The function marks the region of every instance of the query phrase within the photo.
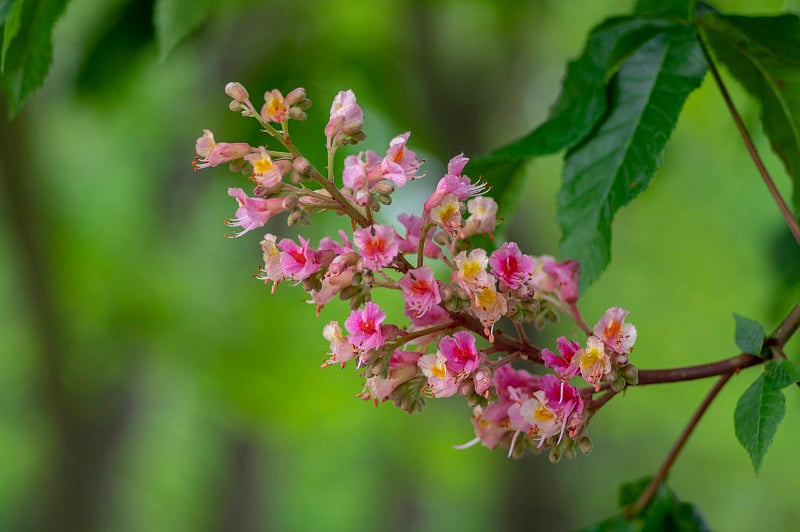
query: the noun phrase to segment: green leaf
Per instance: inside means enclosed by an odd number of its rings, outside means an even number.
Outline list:
[[[735,313],[734,312],[735,326],[735,341],[742,353],[753,354],[760,357],[766,334],[760,323]]]
[[[644,191],[652,180],[666,144],[687,96],[701,84],[707,65],[692,27],[675,27],[671,31],[659,33],[636,51],[621,68],[609,87],[610,107],[607,115],[589,137],[567,154],[562,187],[558,195],[558,219],[562,229],[562,249],[564,256],[579,260],[582,268],[581,285],[583,289],[597,279],[610,260],[611,224],[616,211]]]
[[[630,17],[619,17],[606,20],[591,32],[582,55],[568,64],[559,97],[551,109],[547,120],[528,135],[506,146],[494,151],[489,157],[498,159],[513,160],[554,153],[573,146],[589,133],[606,110],[606,95],[605,88],[607,80],[620,66],[620,59],[628,56],[656,31],[667,26],[662,21],[647,21]],[[639,38],[622,39],[632,34]]]
[[[699,23],[716,58],[727,66],[729,72],[761,103],[761,121],[772,148],[781,159],[793,184],[793,204],[796,213],[800,213],[800,18],[796,15],[784,15],[772,17],[755,17],[729,16],[709,11],[700,18]]]
[[[644,17],[662,17],[672,19],[685,20],[690,18],[696,0],[638,0],[635,7],[634,12],[637,16]]]
[[[157,41],[160,59],[165,59],[174,48],[178,44],[201,26],[209,15],[215,3],[213,0],[156,0],[154,10],[154,24],[156,28]]]
[[[592,526],[580,529],[580,532],[657,532],[666,530],[692,532],[704,532],[710,530],[704,519],[696,507],[689,503],[681,502],[672,490],[662,483],[653,499],[643,513],[632,519],[626,519],[621,513]],[[622,510],[635,503],[650,483],[653,477],[647,477],[621,485],[618,492],[619,505]]]
[[[800,380],[800,369],[794,362],[784,359],[775,359],[766,363],[764,371],[739,399],[734,413],[735,431],[738,440],[748,453],[756,473],[759,473],[764,457],[785,414],[785,399],[782,388]]]
[[[26,4],[27,8],[21,10],[18,26],[12,39],[6,45],[6,37],[4,31],[2,84],[7,98],[10,116],[15,116],[26,98],[43,83],[52,61],[52,34],[53,28],[69,0],[42,0],[37,2]],[[6,19],[6,28],[10,25],[11,12]],[[19,2],[12,10],[23,3]]]
[[[767,362],[765,377],[767,385],[776,389],[781,389],[800,381],[800,367],[792,361],[787,359],[774,359]]]
[[[6,55],[11,43],[16,36],[19,30],[21,23],[24,0],[9,1],[2,9],[4,24],[3,30],[2,49],[0,53],[0,73],[5,71]]]

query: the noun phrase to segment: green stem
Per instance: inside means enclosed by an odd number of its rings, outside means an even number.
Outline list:
[[[702,36],[699,41],[713,77],[722,95],[726,105],[744,142],[749,154],[793,235],[796,241],[800,246],[800,224],[794,216],[779,192],[757,151],[751,137],[744,124],[732,100],[704,41]]]

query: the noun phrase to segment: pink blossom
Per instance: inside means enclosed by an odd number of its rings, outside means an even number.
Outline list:
[[[448,369],[455,374],[467,374],[471,373],[477,369],[480,363],[479,353],[475,346],[475,337],[470,333],[466,331],[459,331],[450,336],[446,336],[442,338],[439,344],[439,350],[446,361]]]
[[[459,201],[465,201],[469,198],[486,192],[486,183],[480,183],[472,184],[469,176],[461,176],[461,172],[469,159],[464,157],[462,153],[452,158],[448,165],[448,172],[439,182],[435,191],[426,201],[422,209],[427,212],[441,203],[446,195],[451,194],[457,197]]]
[[[385,157],[382,160],[381,165],[383,172],[383,178],[391,180],[396,186],[401,187],[409,181],[414,179],[416,173],[419,169],[419,164],[416,153],[406,148],[406,144],[410,135],[410,131],[393,138],[390,142],[390,146]]]
[[[433,397],[439,398],[453,396],[457,391],[457,378],[448,370],[445,359],[441,354],[437,352],[438,353],[425,355],[420,358],[418,362],[418,366],[428,380],[428,393]]]
[[[490,234],[494,232],[496,227],[498,206],[493,198],[486,196],[471,198],[467,203],[467,210],[472,214],[467,220],[459,236],[460,238],[464,239],[476,234]]]
[[[273,293],[277,284],[284,280],[285,276],[280,265],[280,252],[276,244],[276,238],[274,234],[267,233],[264,238],[260,243],[262,248],[262,255],[265,264],[257,278],[266,281],[273,281]]]
[[[485,250],[478,248],[473,250],[468,254],[464,251],[460,252],[454,259],[456,269],[451,275],[451,281],[456,284],[469,294],[472,294],[495,282],[495,278],[486,272],[488,264],[488,258]]]
[[[634,325],[625,323],[625,319],[630,311],[617,307],[613,307],[608,309],[595,326],[593,330],[594,334],[601,339],[606,346],[615,353],[622,354],[627,354],[631,352],[637,336],[637,332]]]
[[[498,249],[494,251],[489,259],[489,264],[492,268],[492,272],[501,282],[500,286],[502,290],[517,290],[531,277],[533,270],[533,257],[521,253],[516,243],[512,242],[507,242]]]
[[[422,315],[429,311],[433,306],[441,302],[438,286],[431,268],[427,267],[422,267],[407,271],[398,283],[402,291],[406,308],[412,313],[418,316]]]
[[[196,160],[193,164],[196,169],[216,166],[239,159],[250,153],[252,149],[250,145],[246,143],[217,143],[214,138],[213,133],[205,128],[203,136],[199,137],[196,143]]]
[[[226,225],[233,227],[241,227],[242,231],[233,234],[233,237],[238,237],[248,232],[253,229],[263,226],[271,216],[288,210],[285,198],[272,198],[268,199],[248,197],[244,191],[240,188],[229,188],[228,194],[236,199],[239,206],[235,214],[235,218],[226,222]]]
[[[350,316],[345,320],[345,328],[350,334],[350,339],[351,343],[361,350],[366,351],[380,348],[386,341],[381,324],[386,319],[386,313],[382,311],[376,303],[372,302],[367,302],[363,309],[357,309],[351,312]]]
[[[269,122],[282,123],[288,121],[289,107],[281,92],[277,89],[266,92],[264,96],[265,103],[261,110],[261,117],[264,122]]]
[[[341,327],[337,321],[330,321],[323,329],[323,337],[330,342],[330,352],[332,356],[323,363],[323,367],[333,364],[341,364],[343,368],[345,363],[355,357],[356,353],[354,347],[346,337],[344,337]]]
[[[338,233],[342,241],[342,245],[336,242],[328,236],[322,238],[318,247],[318,251],[332,251],[339,256],[353,251],[352,245],[350,243],[347,234],[342,230],[338,230]]]
[[[310,303],[316,304],[316,312],[318,317],[325,304],[329,303],[338,294],[344,289],[352,285],[352,281],[355,271],[351,268],[341,270],[338,274],[332,275],[324,275],[321,281],[321,288],[318,290],[312,290],[310,294],[311,298]]]
[[[366,378],[365,387],[369,393],[369,397],[377,401],[384,401],[396,390],[399,385],[413,378],[417,373],[417,363],[422,354],[418,352],[414,352],[395,350],[389,360],[389,369],[387,377],[377,376]]]
[[[484,332],[488,337],[490,342],[494,342],[493,329],[494,324],[507,313],[507,302],[505,296],[497,292],[493,283],[479,289],[475,292],[473,304],[470,309],[477,319],[478,318],[484,327]]]
[[[317,252],[309,247],[309,241],[300,236],[299,239],[300,245],[289,239],[282,239],[278,245],[281,251],[280,258],[280,265],[285,275],[289,278],[296,280],[304,280],[319,270],[322,266],[319,260],[319,256]]]
[[[579,367],[572,364],[573,357],[580,351],[580,346],[577,342],[568,341],[563,335],[557,339],[557,345],[560,356],[557,356],[548,349],[542,349],[541,354],[543,360],[546,366],[551,368],[560,376],[564,379],[569,379],[576,375],[579,371]]]
[[[356,97],[352,90],[348,90],[339,92],[334,99],[330,112],[330,119],[325,128],[325,134],[328,139],[328,147],[330,148],[333,143],[333,139],[343,134],[350,135],[360,131],[363,126],[363,111],[357,103]]]
[[[406,214],[401,214],[397,217],[400,222],[406,229],[406,238],[400,238],[399,247],[400,251],[407,254],[417,254],[419,245],[419,238],[421,227],[421,219],[417,216]],[[441,250],[437,244],[432,239],[435,231],[428,231],[423,251],[424,256],[435,259],[442,256]]]
[[[568,260],[561,262],[550,262],[543,264],[544,271],[554,278],[556,285],[556,291],[562,300],[567,303],[574,303],[578,298],[580,269],[579,263],[574,260]]]
[[[343,182],[344,186],[357,190],[362,189],[368,189],[371,181],[375,181],[374,175],[381,162],[380,156],[373,151],[369,150],[355,155],[351,155],[345,158],[343,174]]]
[[[252,165],[253,169],[253,173],[252,180],[259,185],[267,189],[273,189],[281,182],[283,174],[289,171],[290,161],[273,161],[264,147],[259,147],[257,152],[246,155],[244,159]]]
[[[589,384],[595,387],[595,390],[599,391],[601,383],[604,377],[611,372],[612,367],[609,355],[605,352],[605,346],[602,340],[595,336],[590,336],[587,340],[586,350],[582,350],[572,359],[572,363],[578,367],[583,379]]]
[[[358,247],[362,255],[365,266],[372,270],[377,270],[390,264],[399,251],[399,246],[394,228],[382,225],[372,225],[372,226],[355,231],[353,235],[354,242]]]
[[[462,204],[454,194],[446,194],[439,203],[430,210],[429,216],[431,221],[446,231],[455,238],[461,230],[462,226]]]
[[[547,400],[559,417],[565,421],[574,412],[580,415],[583,411],[583,400],[577,388],[565,382],[554,375],[547,374],[542,376],[539,383],[540,387],[545,393]]]

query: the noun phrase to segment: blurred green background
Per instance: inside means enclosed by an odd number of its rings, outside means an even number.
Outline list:
[[[275,295],[251,276],[260,264],[259,230],[232,242],[222,222],[236,207],[226,190],[247,183],[222,169],[192,173],[193,141],[208,127],[222,140],[260,142],[255,124],[227,110],[224,82],[241,80],[257,102],[262,91],[304,86],[314,103],[308,123],[294,129],[307,154],[321,157],[329,103],[338,90],[353,88],[366,112],[366,147],[381,152],[394,134],[412,130],[411,146],[427,160],[428,179],[398,193],[396,210],[418,208],[451,156],[463,150],[469,156],[480,155],[531,130],[555,98],[565,62],[581,51],[587,31],[607,16],[629,12],[633,1],[377,0],[222,3],[199,31],[161,62],[153,42],[151,2],[73,0],[55,29],[55,60],[48,79],[17,118],[0,126],[0,161],[3,222],[0,227],[0,530],[211,531],[215,530],[566,530],[595,522],[615,512],[617,484],[653,473],[712,381],[635,388],[611,402],[592,423],[593,453],[552,466],[544,456],[513,461],[479,446],[460,452],[450,447],[473,438],[469,409],[459,399],[435,401],[415,415],[353,399],[362,388],[352,369],[319,369],[327,344],[320,334],[324,322],[345,317],[344,307],[331,304],[317,320],[301,291],[282,284]],[[689,99],[655,182],[643,196],[616,216],[611,268],[581,299],[586,320],[593,323],[609,305],[625,306],[640,335],[632,361],[647,369],[709,362],[735,354],[732,311],[759,320],[770,331],[800,296],[800,258],[752,164],[710,79]],[[757,479],[733,432],[733,407],[759,371],[754,368],[733,379],[710,409],[671,472],[670,482],[680,498],[699,504],[713,530],[792,530],[798,523],[800,404],[798,388],[787,388],[787,415]],[[562,162],[552,156],[531,164],[516,216],[503,222],[527,252],[558,254],[554,206]],[[783,192],[789,182],[758,128],[755,104],[733,82],[730,87]],[[775,13],[786,7],[782,1],[716,1],[718,7],[736,13]],[[537,337],[544,344],[575,329],[564,322]],[[316,238],[334,229],[335,219],[306,229]],[[296,235],[276,220],[269,231]],[[798,340],[786,352],[798,361]]]

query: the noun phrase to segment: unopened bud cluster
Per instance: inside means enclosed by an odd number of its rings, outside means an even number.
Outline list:
[[[515,242],[506,242],[491,252],[472,245],[470,236],[493,233],[497,223],[497,203],[485,194],[488,186],[463,174],[469,159],[460,154],[450,160],[445,173],[418,213],[401,213],[395,222],[375,220],[382,205],[390,204],[394,190],[422,177],[418,155],[408,147],[410,132],[394,137],[383,155],[370,150],[346,157],[341,177],[333,174],[333,161],[338,148],[365,140],[363,112],[351,90],[340,92],[334,99],[324,131],[329,167],[325,176],[308,161],[290,139],[289,121],[304,120],[311,103],[301,87],[284,96],[277,89],[264,93],[264,105],[257,111],[243,85],[232,81],[225,89],[231,109],[256,120],[274,142],[274,147],[217,141],[209,129],[196,141],[196,169],[226,164],[247,176],[254,185],[250,196],[241,187],[228,190],[239,206],[227,225],[240,229],[230,236],[237,237],[262,226],[273,216],[286,212],[288,224],[308,223],[312,213],[330,210],[349,217],[347,228],[314,244],[300,235],[297,241],[267,233],[261,243],[264,264],[257,277],[276,286],[283,282],[301,286],[319,312],[336,297],[349,302],[351,311],[344,321],[329,321],[322,331],[330,346],[324,366],[353,364],[366,381],[359,397],[377,402],[389,400],[409,413],[423,408],[426,399],[461,395],[473,409],[474,443],[507,447],[510,456],[547,449],[552,460],[591,449],[585,425],[593,413],[592,394],[607,388],[616,391],[636,382],[636,368],[627,361],[636,338],[636,327],[624,322],[628,312],[618,307],[610,307],[590,331],[577,311],[579,263],[523,254]],[[529,321],[540,327],[559,312],[574,318],[588,334],[585,344],[559,337],[556,353],[529,345],[522,325]],[[373,299],[374,290],[389,290],[402,298],[405,318],[387,321],[388,316]],[[517,359],[548,366],[554,373],[538,375],[510,366]],[[503,334],[502,341],[495,337],[495,326],[502,318],[510,321],[519,333],[519,340]],[[580,388],[572,383],[579,377],[591,386]]]

